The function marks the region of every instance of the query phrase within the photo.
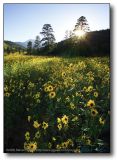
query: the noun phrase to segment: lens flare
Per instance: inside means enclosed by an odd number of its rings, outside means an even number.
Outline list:
[[[82,30],[77,30],[76,32],[75,30],[75,35],[79,37],[84,37],[85,36],[85,32]]]

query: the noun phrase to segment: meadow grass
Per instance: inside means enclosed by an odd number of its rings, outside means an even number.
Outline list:
[[[110,74],[109,57],[86,57],[69,58],[55,57],[29,56],[16,54],[4,55],[4,114],[5,148],[15,148],[24,149],[23,152],[72,152],[83,153],[90,152],[88,153],[97,152],[109,152],[110,148],[110,99]]]

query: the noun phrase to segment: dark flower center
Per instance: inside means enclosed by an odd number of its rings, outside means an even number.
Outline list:
[[[92,114],[95,114],[97,112],[93,111],[92,110]]]
[[[31,145],[31,148],[33,148],[33,145]]]

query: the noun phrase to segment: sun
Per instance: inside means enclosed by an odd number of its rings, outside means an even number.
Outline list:
[[[75,33],[76,36],[80,37],[80,38],[85,36],[86,33],[82,30],[76,30]]]

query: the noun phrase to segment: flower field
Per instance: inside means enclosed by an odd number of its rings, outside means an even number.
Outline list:
[[[6,152],[26,152],[30,153],[39,152],[52,152],[95,153],[101,153],[110,152],[110,66],[109,57],[102,57],[86,58],[82,57],[72,58],[50,57],[18,55],[17,54],[4,55],[4,134],[4,146]]]

